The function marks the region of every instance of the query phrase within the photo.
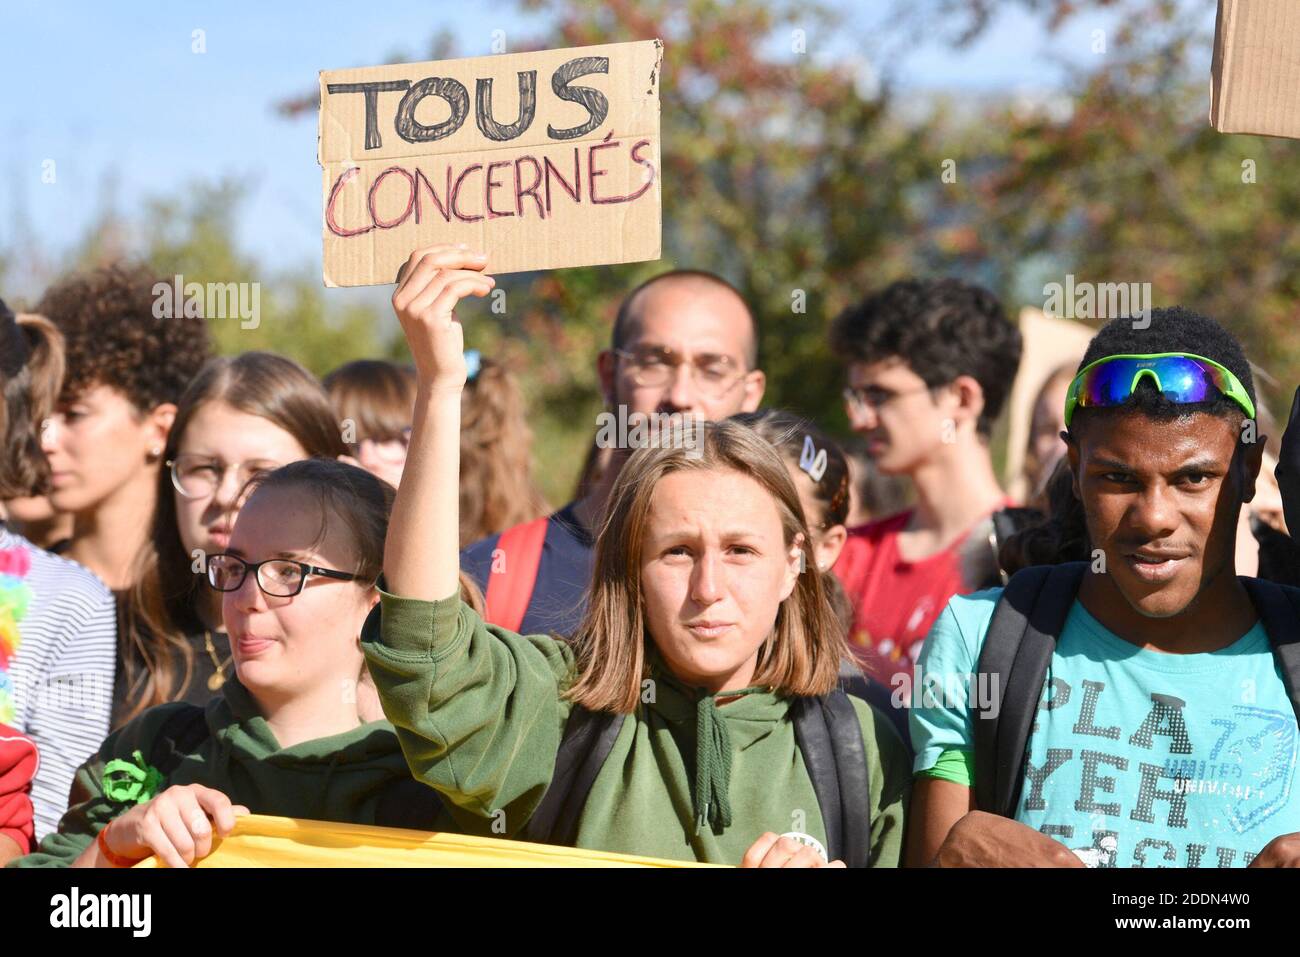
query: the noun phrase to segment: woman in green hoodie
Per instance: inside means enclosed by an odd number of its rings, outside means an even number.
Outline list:
[[[796,708],[833,691],[845,644],[812,555],[798,494],[778,454],[750,428],[721,422],[681,435],[679,446],[634,451],[620,472],[596,546],[589,610],[572,643],[548,636],[523,636],[486,624],[457,598],[459,397],[466,378],[462,330],[451,311],[464,296],[485,296],[493,287],[483,255],[443,245],[412,254],[393,300],[420,375],[411,444],[386,548],[380,615],[368,619],[362,642],[385,711],[395,724],[415,776],[442,793],[465,831],[526,836],[565,760],[558,760],[573,713],[622,716],[616,736],[580,803],[570,800],[557,819],[571,819],[564,841],[582,847],[660,857],[773,867],[825,865],[830,832],[869,818],[869,837],[858,842],[860,864],[894,866],[898,863],[909,769],[898,734],[860,700],[848,705],[857,767],[837,765],[842,780],[866,773],[863,787],[841,793],[835,826],[829,827],[796,733]]]
[[[438,796],[412,781],[394,733],[363,686],[364,664],[358,640],[362,624],[378,598],[376,587],[393,490],[361,468],[318,458],[292,463],[260,477],[239,515],[225,554],[207,556],[208,583],[223,593],[222,615],[231,640],[236,675],[204,709],[180,701],[152,707],[113,733],[76,775],[73,804],[58,827],[20,866],[124,866],[154,854],[168,866],[184,867],[209,854],[215,838],[229,834],[237,814],[253,812],[338,822],[432,826]]]

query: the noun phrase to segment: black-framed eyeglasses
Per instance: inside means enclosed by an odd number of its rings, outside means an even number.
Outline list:
[[[292,597],[300,593],[308,577],[315,575],[341,581],[354,581],[359,577],[355,574],[319,567],[295,560],[279,558],[250,563],[232,554],[223,553],[208,556],[206,565],[208,582],[216,591],[233,592],[241,588],[250,570],[254,573],[255,580],[262,591],[271,597]]]
[[[614,354],[627,361],[631,367],[633,380],[639,387],[662,387],[671,382],[678,367],[688,361],[671,349],[656,347],[643,347],[635,350],[613,349]],[[693,378],[698,388],[715,396],[723,395],[736,385],[745,375],[732,357],[715,354],[704,354],[696,357],[689,362]]]
[[[253,477],[279,468],[281,464],[268,460],[252,460],[227,465],[215,459],[186,452],[165,463],[170,471],[173,487],[183,496],[189,498],[206,498],[216,493],[228,471],[235,468],[241,490]]]

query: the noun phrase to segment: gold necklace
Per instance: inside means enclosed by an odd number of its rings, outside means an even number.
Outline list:
[[[219,662],[212,639],[211,632],[205,629],[204,634],[205,648],[216,670],[207,681],[207,686],[210,691],[218,691],[224,684],[226,679],[224,673],[225,667],[232,659],[233,655],[227,658],[226,662]]]

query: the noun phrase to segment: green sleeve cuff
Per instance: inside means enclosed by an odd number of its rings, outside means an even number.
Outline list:
[[[928,769],[918,772],[916,776],[944,780],[968,787],[973,786],[974,758],[973,752],[956,750],[944,750],[933,766]]]
[[[397,596],[384,590],[380,584],[380,613],[379,644],[392,651],[404,655],[439,658],[454,647],[459,631],[461,603],[459,592],[437,601],[428,601]]]

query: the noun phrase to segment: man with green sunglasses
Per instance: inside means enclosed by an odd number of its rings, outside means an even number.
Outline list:
[[[1068,429],[1077,408],[1104,408],[1124,405],[1144,380],[1149,380],[1157,391],[1173,405],[1186,405],[1213,402],[1220,396],[1235,401],[1249,419],[1255,419],[1255,405],[1247,389],[1232,371],[1212,359],[1183,352],[1103,356],[1086,365],[1077,373],[1067,393],[1064,420]]]
[[[1256,434],[1252,372],[1237,341],[1213,320],[1182,309],[1156,309],[1145,329],[1116,319],[1094,337],[1067,394],[1065,440],[1078,515],[1053,517],[1086,527],[1086,557],[1023,570],[1004,588],[952,600],[927,639],[920,663],[932,681],[977,674],[981,686],[997,684],[991,705],[938,701],[911,713],[916,775],[907,857],[912,864],[1095,866],[1271,866],[1300,864],[1300,789],[1297,775],[1300,693],[1300,591],[1236,576],[1235,541],[1241,508],[1254,497],[1266,437]]]

